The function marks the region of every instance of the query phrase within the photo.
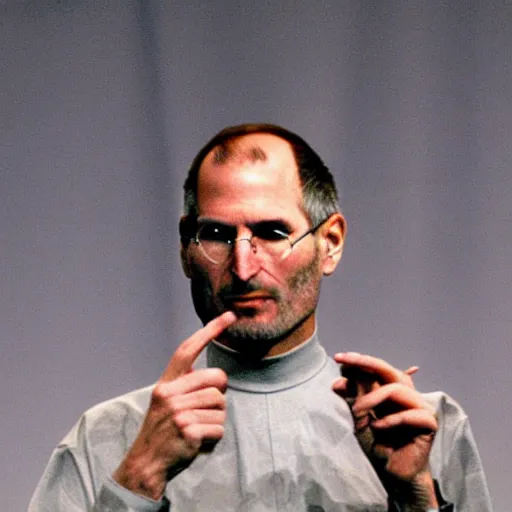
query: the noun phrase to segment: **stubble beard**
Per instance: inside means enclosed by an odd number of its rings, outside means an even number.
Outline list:
[[[315,250],[315,256],[306,266],[301,268],[287,280],[288,297],[283,297],[279,290],[265,288],[253,281],[243,283],[235,282],[220,291],[217,297],[213,295],[211,286],[206,276],[192,279],[192,293],[195,309],[201,320],[205,323],[229,309],[234,310],[221,299],[234,293],[240,293],[263,289],[272,295],[272,300],[277,311],[273,319],[269,321],[257,320],[258,311],[250,309],[239,310],[234,312],[239,316],[239,320],[225,330],[219,338],[236,350],[245,352],[260,351],[264,352],[290,335],[300,327],[316,310],[320,291],[321,273],[319,269],[319,252]],[[195,274],[201,276],[201,272]]]

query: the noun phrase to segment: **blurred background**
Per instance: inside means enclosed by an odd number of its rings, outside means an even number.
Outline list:
[[[512,42],[510,1],[482,1],[283,0],[279,1],[117,0],[0,0],[0,401],[3,411],[0,423],[0,503],[2,510],[24,511],[52,450],[87,407],[158,379],[176,345],[199,326],[179,264],[177,228],[185,172],[196,151],[223,126],[249,121],[279,123],[299,133],[319,152],[336,176],[349,229],[342,266],[323,286],[319,334],[329,351],[357,350],[384,357],[398,367],[421,366],[415,379],[422,390],[446,390],[462,404],[472,421],[497,512],[508,510],[512,499],[509,470],[512,448],[506,433],[512,420],[510,356],[512,296]]]

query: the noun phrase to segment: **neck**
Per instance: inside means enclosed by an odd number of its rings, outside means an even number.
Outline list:
[[[279,356],[269,357],[259,360],[248,360],[245,355],[228,349],[216,342],[210,343],[206,350],[207,366],[223,369],[228,376],[228,387],[248,392],[263,393],[279,391],[295,386],[307,381],[319,372],[325,365],[328,359],[315,334],[310,339],[305,341],[302,345],[287,353]]]

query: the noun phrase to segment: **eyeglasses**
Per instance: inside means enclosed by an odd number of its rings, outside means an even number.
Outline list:
[[[252,236],[236,238],[237,228],[232,225],[209,221],[200,224],[193,242],[199,247],[206,258],[214,264],[224,264],[231,256],[236,242],[248,241],[254,254],[276,261],[282,261],[290,255],[295,245],[307,236],[314,233],[327,219],[324,220],[308,230],[296,239],[293,242],[280,224],[273,221],[258,222],[252,229]]]

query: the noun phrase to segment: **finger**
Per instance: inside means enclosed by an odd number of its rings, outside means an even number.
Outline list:
[[[334,358],[338,363],[343,364],[343,371],[346,371],[346,368],[356,368],[368,374],[373,375],[380,381],[385,383],[398,382],[402,381],[404,379],[404,375],[410,375],[413,367],[410,368],[407,373],[404,372],[396,368],[384,360],[379,358],[354,352],[348,352],[346,353],[339,353],[335,354]]]
[[[332,385],[332,389],[335,393],[346,401],[349,405],[351,407],[355,399],[355,398],[348,395],[347,390],[348,380],[344,377],[340,377],[334,381]]]
[[[169,402],[170,409],[174,412],[178,412],[186,410],[199,409],[225,409],[226,403],[225,395],[218,389],[214,387],[210,387],[170,397]]]
[[[179,400],[178,396],[195,392],[201,389],[214,388],[223,394],[227,386],[227,375],[221,368],[204,368],[193,372],[188,373],[170,381],[161,379],[154,388],[152,395],[153,399],[159,402],[167,402],[171,400]]]
[[[342,376],[335,380],[332,384],[332,388],[336,393],[341,395],[342,397],[346,391],[347,385],[347,378]]]
[[[369,392],[373,389],[378,386],[375,380],[370,381],[365,377],[362,382],[357,380],[357,379],[353,373],[348,372],[349,374],[349,378],[343,376],[335,380],[332,385],[332,390],[341,397],[348,401],[352,404],[356,398]]]
[[[400,426],[405,426],[426,431],[427,432],[435,432],[438,428],[438,424],[435,416],[431,412],[424,409],[411,409],[388,415],[383,418],[374,420],[371,424],[372,428],[381,429],[393,428]]]
[[[162,376],[162,380],[172,380],[190,371],[193,364],[201,352],[209,342],[223,332],[227,327],[235,322],[236,316],[233,312],[228,311],[208,322],[203,328],[197,331],[177,348]]]
[[[343,364],[345,370],[345,367],[350,368],[354,367],[366,373],[380,377],[385,382],[394,382],[400,379],[403,373],[382,359],[376,357],[358,353],[356,352],[348,352],[335,354],[334,359],[339,363]]]
[[[404,371],[405,374],[410,376],[416,373],[419,369],[419,367],[417,366],[412,366],[410,367]]]
[[[374,375],[366,372],[357,367],[343,365],[342,370],[342,376],[347,379],[345,393],[346,397],[356,398],[370,392],[380,385],[378,378]]]
[[[435,414],[435,409],[416,391],[406,386],[396,383],[382,386],[365,395],[358,398],[354,404],[353,409],[354,413],[358,414],[362,411],[368,411],[376,408],[385,402],[391,402],[395,405],[399,405],[401,409],[424,409],[428,411],[432,414]]]
[[[223,425],[226,417],[225,411],[217,410],[211,409],[213,410],[196,409],[198,410],[189,410],[181,412],[173,418],[175,423],[178,428],[183,429],[191,425],[197,424],[210,425]]]
[[[199,443],[215,441],[220,440],[224,434],[224,426],[217,424],[200,424],[196,423],[185,427],[182,431],[182,436],[191,443]]]
[[[332,390],[338,395],[345,400],[351,410],[354,402],[355,398],[348,395],[347,390],[347,384],[348,382],[346,378],[340,377],[333,382],[332,386]]]

